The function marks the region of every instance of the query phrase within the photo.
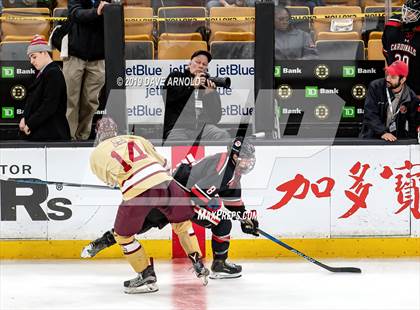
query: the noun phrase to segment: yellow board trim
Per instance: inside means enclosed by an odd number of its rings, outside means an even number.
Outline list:
[[[338,238],[334,239],[281,239],[286,243],[300,251],[315,258],[335,258],[339,257],[348,258],[398,257],[413,257],[420,256],[420,238]],[[42,240],[1,240],[0,245],[0,259],[59,259],[70,258],[75,259],[80,258],[81,249],[91,241],[83,240],[52,240],[48,241]],[[228,257],[237,259],[242,258],[296,258],[296,255],[271,241],[262,239],[254,239],[250,240],[231,240],[231,246]],[[172,240],[140,240],[149,256],[167,259],[172,258]],[[96,258],[119,258],[123,257],[120,247],[115,245],[100,253]],[[211,248],[211,240],[206,240],[206,251],[208,259],[212,257]]]
[[[420,238],[336,238],[332,239],[282,239],[282,241],[309,256],[319,258],[357,258],[390,257],[411,257],[420,256]],[[235,240],[231,242],[229,253],[229,257],[234,258],[293,258],[298,257],[297,255],[279,245],[269,240],[257,239],[251,240]],[[210,249],[211,245],[211,240],[206,240],[206,249]],[[207,258],[213,255],[207,251]]]
[[[80,254],[83,247],[89,244],[90,240],[51,240],[47,241],[43,240],[22,240],[18,241],[14,240],[2,240],[0,243],[0,259],[75,259],[80,258]],[[149,256],[156,258],[170,258],[172,255],[172,240],[139,240]],[[111,247],[100,252],[95,258],[123,258],[121,247],[115,244]]]

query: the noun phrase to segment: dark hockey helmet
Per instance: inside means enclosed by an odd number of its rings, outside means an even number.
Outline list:
[[[110,117],[102,117],[97,123],[95,128],[96,136],[95,140],[94,145],[95,146],[99,145],[102,142],[110,138],[114,137],[118,135],[118,127],[114,120]]]
[[[402,21],[405,23],[417,23],[420,19],[420,0],[406,0],[402,7]]]
[[[256,161],[255,154],[255,148],[253,144],[248,141],[250,140],[240,136],[235,138],[230,146],[228,146],[228,151],[231,157],[235,155],[237,156],[236,163],[238,168],[242,174],[246,174],[253,170]]]

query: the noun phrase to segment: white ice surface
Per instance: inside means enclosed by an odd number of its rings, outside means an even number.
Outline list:
[[[198,279],[188,269],[190,265],[187,260],[167,261],[155,261],[155,269],[157,273],[159,289],[157,293],[138,295],[127,295],[122,292],[122,281],[133,278],[135,274],[124,260],[92,260],[0,261],[0,310],[48,310],[53,309],[62,310],[153,309],[195,309],[199,310],[222,309],[248,309],[252,310],[265,309],[322,309],[353,310],[357,309],[386,310],[420,310],[420,258],[391,260],[321,260],[326,263],[335,266],[353,266],[362,268],[363,274],[334,274],[303,260],[246,260],[238,262],[243,265],[243,277],[238,279],[220,280],[209,280],[208,287],[203,287]]]

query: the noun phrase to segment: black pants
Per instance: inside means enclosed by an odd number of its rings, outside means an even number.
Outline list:
[[[197,225],[202,226],[206,228],[210,228],[212,232],[212,247],[213,255],[214,259],[226,259],[228,256],[228,251],[230,244],[230,233],[232,226],[231,220],[223,219],[216,225],[206,220],[198,220],[196,215],[192,218],[192,222],[196,223]]]

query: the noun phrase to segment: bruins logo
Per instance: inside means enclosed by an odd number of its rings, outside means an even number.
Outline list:
[[[327,79],[329,76],[329,68],[328,66],[323,64],[320,64],[316,66],[314,72],[315,77],[322,80]]]
[[[321,120],[324,120],[328,118],[329,116],[329,108],[325,105],[317,105],[314,111],[315,118],[316,117]]]
[[[291,87],[290,86],[286,84],[283,84],[279,86],[278,90],[278,94],[281,99],[286,99],[290,98],[293,92]]]
[[[26,95],[26,89],[24,86],[20,85],[16,85],[12,87],[11,91],[11,95],[13,99],[17,100],[21,100],[25,99]]]
[[[355,99],[360,100],[364,99],[366,96],[367,90],[365,86],[361,84],[356,84],[358,85],[353,86],[352,91],[352,95]]]

